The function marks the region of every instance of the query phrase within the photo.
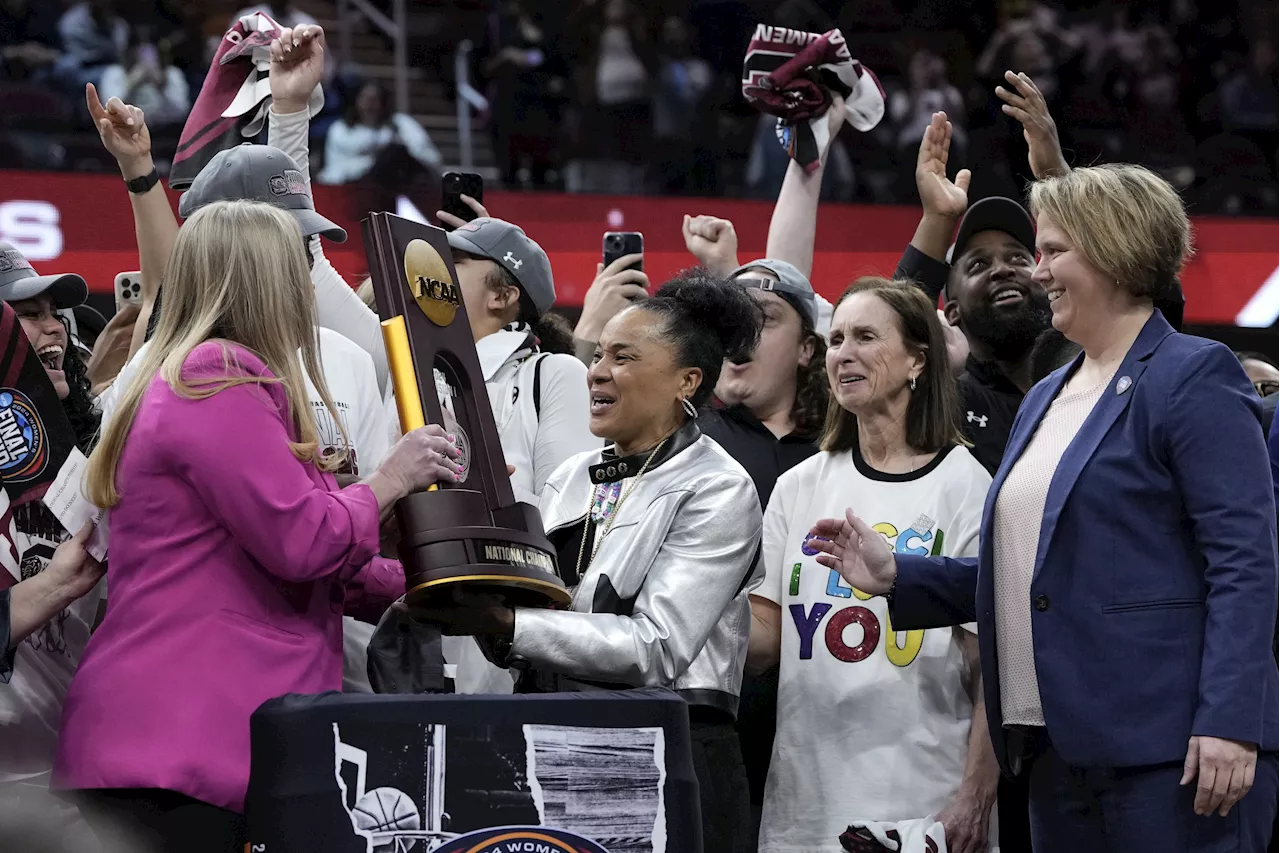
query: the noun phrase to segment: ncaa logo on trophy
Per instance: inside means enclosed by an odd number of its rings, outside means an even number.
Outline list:
[[[512,605],[554,607],[567,605],[570,597],[557,573],[554,548],[546,539],[538,510],[514,497],[466,310],[453,269],[445,231],[378,211],[363,221],[364,240],[403,432],[434,422],[458,437],[464,471],[459,483],[442,484],[400,499],[395,510],[401,533],[399,553],[406,575],[408,603],[427,607],[448,605],[453,589],[501,594]]]

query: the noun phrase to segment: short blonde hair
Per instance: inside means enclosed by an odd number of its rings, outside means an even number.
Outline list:
[[[1033,216],[1044,214],[1060,226],[1087,260],[1136,297],[1155,298],[1171,285],[1192,252],[1191,226],[1180,197],[1167,181],[1142,166],[1127,164],[1110,164],[1074,169],[1067,174],[1038,181],[1030,187],[1030,206]]]
[[[319,441],[315,416],[307,394],[306,379],[310,380],[340,431],[344,446],[350,445],[320,368],[313,287],[296,218],[265,203],[250,201],[221,201],[201,208],[181,227],[161,281],[165,297],[157,328],[139,369],[124,391],[118,410],[90,458],[86,481],[86,496],[99,507],[110,508],[120,503],[116,475],[123,449],[146,389],[158,373],[180,398],[203,399],[240,384],[282,384],[288,400],[290,421],[298,440],[288,442],[295,458],[332,472],[345,459],[345,453],[325,455]],[[182,378],[183,363],[194,348],[211,339],[239,344],[260,356],[275,377],[246,376],[231,369],[229,352],[223,347],[229,373],[223,378],[192,384]]]

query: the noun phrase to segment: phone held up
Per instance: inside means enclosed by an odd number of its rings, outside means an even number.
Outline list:
[[[608,232],[604,234],[602,258],[604,266],[608,267],[614,261],[622,257],[633,254],[643,254],[643,235],[639,232]],[[638,271],[643,271],[643,259],[627,267]]]
[[[484,185],[482,175],[468,172],[446,172],[442,178],[442,210],[467,222],[478,218],[478,214],[460,198],[464,194],[482,204]]]
[[[116,311],[118,312],[127,306],[142,307],[141,271],[130,271],[117,274],[114,281],[114,290]]]

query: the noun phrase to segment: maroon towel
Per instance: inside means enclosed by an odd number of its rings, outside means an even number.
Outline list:
[[[224,36],[182,132],[171,169],[169,184],[174,190],[185,190],[204,166],[220,151],[248,141],[261,130],[269,100],[269,60],[265,61],[271,44],[281,31],[279,25],[263,12],[237,19]]]
[[[885,107],[883,91],[874,73],[852,58],[841,32],[834,29],[822,35],[762,24],[758,26],[744,61],[742,89],[745,98],[763,112],[779,117],[779,137],[791,156],[810,172],[815,170],[830,141],[825,115],[832,102],[832,91],[845,99],[846,120],[859,131],[869,131],[883,118]]]

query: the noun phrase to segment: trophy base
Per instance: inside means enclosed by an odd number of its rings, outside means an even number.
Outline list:
[[[458,590],[471,594],[488,594],[501,596],[507,605],[542,608],[563,608],[569,604],[570,595],[564,588],[540,579],[519,577],[507,573],[497,574],[483,574],[484,566],[467,567],[472,573],[465,573],[423,581],[410,588],[406,594],[406,602],[416,607],[433,608],[453,606],[453,591]]]
[[[396,507],[402,530],[412,531],[400,541],[400,554],[407,581],[406,601],[420,607],[452,607],[454,590],[500,594],[509,605],[559,609],[568,605],[571,597],[556,571],[555,551],[543,534],[537,510],[525,504],[517,504],[490,512],[481,493],[458,489],[414,493],[401,500]]]

